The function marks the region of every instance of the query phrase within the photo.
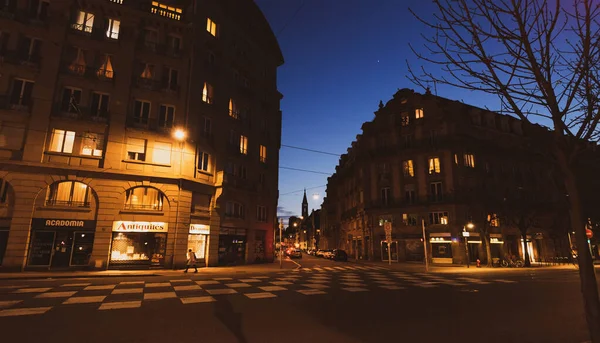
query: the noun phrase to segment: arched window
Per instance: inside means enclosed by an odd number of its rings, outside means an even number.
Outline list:
[[[164,194],[158,190],[150,187],[137,187],[127,190],[126,192],[125,209],[132,210],[148,210],[163,211],[163,206]]]
[[[74,181],[65,181],[63,182],[58,182],[54,183],[48,187],[46,202],[46,206],[61,206],[84,207],[90,207],[89,198],[89,187],[85,183]]]

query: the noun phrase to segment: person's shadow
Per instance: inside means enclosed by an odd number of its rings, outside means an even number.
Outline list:
[[[234,312],[232,304],[228,301],[227,296],[222,296],[215,302],[214,311],[215,317],[219,319],[236,338],[239,343],[246,343],[248,342],[242,330],[242,314]]]

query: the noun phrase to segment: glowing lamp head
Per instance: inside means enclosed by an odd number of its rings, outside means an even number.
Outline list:
[[[180,141],[184,140],[186,136],[186,132],[184,130],[180,129],[176,129],[173,134],[175,138],[176,139]]]
[[[473,223],[469,223],[466,225],[468,229],[470,229],[474,228],[474,224]]]

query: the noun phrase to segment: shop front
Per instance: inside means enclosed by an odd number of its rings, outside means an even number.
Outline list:
[[[451,234],[449,233],[430,233],[430,243],[431,249],[432,263],[449,264],[453,263],[452,245]]]
[[[202,224],[190,224],[188,238],[188,250],[191,249],[195,254],[199,264],[201,265],[206,263],[206,254],[209,240],[210,228],[208,225]]]
[[[33,218],[31,224],[31,238],[28,253],[27,266],[33,268],[43,268],[58,269],[84,267],[88,266],[90,261],[95,235],[96,221],[90,220],[80,220],[45,218]]]
[[[220,230],[219,235],[218,264],[221,265],[235,265],[244,264],[246,261],[247,235],[247,229],[227,228],[222,227]]]
[[[490,246],[492,261],[495,265],[498,261],[504,258],[504,252],[503,248],[504,242],[501,234],[496,234],[492,233],[491,235],[490,233]]]
[[[113,221],[111,250],[109,268],[139,268],[164,267],[167,243],[168,223],[164,222],[144,222],[122,221]]]

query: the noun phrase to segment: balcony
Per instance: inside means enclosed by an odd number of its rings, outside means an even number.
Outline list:
[[[109,111],[105,111],[79,106],[77,110],[73,108],[67,109],[61,108],[61,104],[56,104],[53,109],[52,116],[58,118],[67,118],[80,120],[84,120],[102,123],[107,123],[109,116]]]
[[[163,84],[162,82],[158,80],[139,77],[137,77],[135,83],[137,87],[141,89],[157,91],[163,89]]]
[[[71,63],[63,63],[62,67],[61,69],[63,73],[71,75],[93,79],[97,79],[103,81],[112,82],[115,76],[114,71],[96,67],[88,67],[84,65],[80,65]]]
[[[48,26],[48,17],[47,13],[33,13],[30,11],[21,10],[16,12],[16,16],[17,20],[22,22],[28,24],[39,26]]]
[[[33,55],[17,51],[7,51],[4,55],[5,61],[12,64],[18,64],[26,66],[37,69],[39,68],[41,61],[41,55]]]
[[[90,207],[90,203],[86,201],[77,201],[67,200],[48,199],[45,203],[46,206],[68,207],[83,207],[87,208]]]
[[[13,98],[9,95],[0,96],[0,109],[10,110],[15,111],[26,113],[30,113],[33,103],[33,99],[29,98],[30,99],[20,98]]]

